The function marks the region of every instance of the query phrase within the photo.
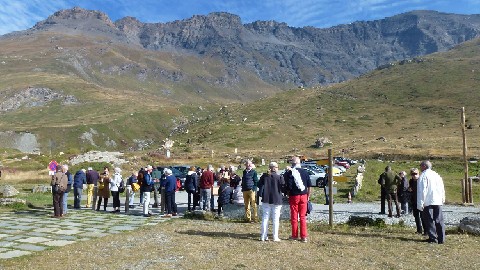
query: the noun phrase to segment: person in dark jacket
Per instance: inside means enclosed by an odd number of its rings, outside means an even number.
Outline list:
[[[218,214],[219,216],[223,215],[223,207],[228,204],[230,203],[230,197],[231,193],[230,180],[229,178],[221,178],[219,187],[218,192],[218,201],[217,199],[218,207]]]
[[[87,208],[91,207],[93,196],[93,194],[94,186],[97,186],[98,181],[100,178],[100,177],[99,173],[95,170],[92,169],[92,167],[89,167],[86,174],[87,190],[87,202],[86,206]]]
[[[397,197],[400,203],[401,213],[402,214],[408,214],[409,208],[408,209],[409,194],[408,190],[409,186],[409,182],[406,177],[406,172],[402,170],[399,174],[400,179],[401,179],[398,186],[397,187]]]
[[[63,207],[62,200],[65,189],[66,190],[68,182],[68,178],[66,174],[68,168],[67,164],[57,168],[58,171],[52,176],[51,184],[52,188],[53,201],[54,213],[53,217],[58,218],[64,217],[63,216]]]
[[[245,222],[258,222],[257,205],[255,201],[258,182],[258,178],[253,161],[247,160],[245,164],[247,168],[243,172],[242,181],[241,186],[242,184],[242,191],[244,199],[245,209]],[[253,218],[251,211],[253,208]]]
[[[192,197],[194,197],[197,190],[197,185],[198,179],[197,181],[198,176],[196,172],[196,168],[193,166],[191,166],[187,174],[184,186],[187,193],[188,198],[188,202],[187,206],[189,211],[193,210],[192,209],[191,204],[192,206]],[[195,204],[194,202],[193,209],[195,209]]]
[[[143,202],[142,200],[143,208],[143,213],[145,217],[149,217],[153,215],[152,214],[149,210],[150,198],[150,194],[153,190],[153,184],[154,184],[153,180],[151,176],[151,172],[153,171],[153,167],[149,164],[145,169],[145,170],[142,174],[141,188],[140,190],[143,195]],[[140,172],[139,175],[137,176],[140,176]],[[140,182],[139,178],[138,181]]]
[[[300,159],[299,157],[292,157],[292,168],[284,173],[284,177],[289,196],[290,214],[292,233],[289,239],[296,240],[300,240],[303,242],[307,242],[307,225],[306,221],[307,205],[309,198],[311,184],[309,175],[307,171],[301,168]],[[300,220],[300,237],[299,239],[298,226],[298,220]]]
[[[267,234],[268,230],[269,217],[272,216],[272,221],[273,241],[280,241],[279,235],[279,231],[280,217],[283,197],[282,190],[285,183],[283,176],[277,175],[278,169],[278,164],[275,162],[271,162],[269,165],[269,173],[262,175],[259,181],[259,189],[263,190],[262,195],[262,209],[263,213],[262,218],[261,235],[260,240],[264,241],[268,240]]]
[[[411,195],[412,206],[412,214],[413,214],[416,226],[416,230],[417,234],[422,234],[426,235],[425,226],[424,220],[420,217],[422,217],[422,211],[418,210],[416,206],[417,204],[417,181],[419,177],[419,170],[416,168],[412,168],[410,171],[411,178],[409,181],[409,186],[408,191],[409,191]]]
[[[74,200],[74,209],[81,209],[81,201],[83,189],[83,185],[86,184],[86,170],[84,169],[80,169],[75,173],[73,182]]]
[[[162,185],[165,189],[165,199],[166,209],[167,213],[163,216],[165,217],[169,217],[176,216],[177,214],[177,209],[175,201],[175,195],[177,183],[177,179],[173,174],[171,169],[166,168],[164,171],[165,176],[165,181],[162,182]]]
[[[383,178],[385,185],[385,189],[387,193],[388,211],[388,217],[392,217],[392,199],[395,203],[397,213],[395,217],[400,217],[400,209],[398,204],[397,191],[397,187],[399,184],[401,180],[400,176],[394,172],[392,170],[390,166],[387,166],[384,173],[383,173],[381,177]]]

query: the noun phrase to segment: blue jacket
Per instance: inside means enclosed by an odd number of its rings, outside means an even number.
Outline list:
[[[249,171],[247,171],[246,168],[243,172],[242,183],[242,191],[247,191],[251,190],[256,191],[256,188],[258,183],[258,179],[257,172],[253,169],[252,169]]]
[[[73,187],[76,188],[82,188],[83,190],[83,184],[86,184],[86,174],[81,170],[80,170],[76,172],[73,179]]]
[[[190,173],[186,176],[185,185],[185,190],[188,192],[195,192],[197,189],[197,182],[198,174],[197,176],[196,172],[188,172]]]
[[[229,184],[228,183],[224,183],[219,187],[218,194],[218,201],[217,199],[218,204],[225,205],[230,203],[230,196],[232,192],[232,190]]]
[[[174,175],[170,175],[166,177],[164,182],[163,183],[165,188],[165,192],[174,192],[176,189],[177,179]]]

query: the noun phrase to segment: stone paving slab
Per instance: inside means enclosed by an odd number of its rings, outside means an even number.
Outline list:
[[[0,253],[0,259],[7,259],[11,258],[18,257],[31,254],[32,253],[28,251],[18,250],[12,250],[2,253]]]
[[[18,242],[29,243],[40,243],[50,241],[52,240],[50,238],[40,237],[27,237],[29,238],[15,240]]]
[[[52,241],[44,243],[42,244],[49,246],[54,246],[59,247],[64,246],[75,243],[75,241],[63,240],[55,240],[53,241]]]
[[[41,251],[47,249],[45,248],[47,247],[43,246],[28,244],[21,244],[23,245],[19,245],[12,247],[14,248],[23,250],[32,251]]]

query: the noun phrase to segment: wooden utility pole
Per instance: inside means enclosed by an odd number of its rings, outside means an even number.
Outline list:
[[[468,172],[467,148],[466,135],[465,122],[466,124],[465,117],[465,109],[466,108],[462,107],[461,112],[461,124],[462,128],[463,146],[464,169],[464,179],[462,179],[462,196],[463,202],[464,204],[468,203],[469,204],[473,203],[471,179],[469,179]]]
[[[333,162],[332,149],[328,149],[328,182],[329,202],[329,225],[332,229],[333,227],[333,200],[334,202],[333,193]]]

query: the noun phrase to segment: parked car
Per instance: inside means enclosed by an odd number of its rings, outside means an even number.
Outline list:
[[[326,174],[324,171],[323,173],[317,172],[309,168],[303,168],[309,173],[311,186],[317,186],[317,181],[320,179],[324,179],[326,175]]]
[[[350,168],[350,164],[346,161],[336,161],[336,163],[334,164],[341,166],[342,166],[346,169],[349,169]]]

